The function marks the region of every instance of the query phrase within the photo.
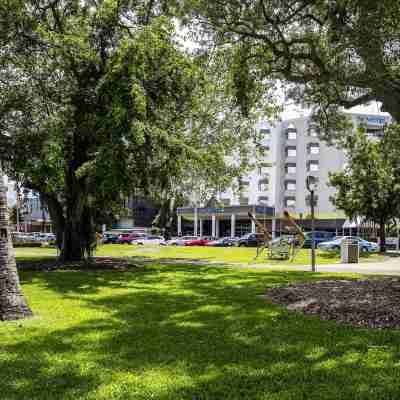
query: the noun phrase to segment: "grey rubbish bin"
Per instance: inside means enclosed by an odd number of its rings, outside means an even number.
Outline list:
[[[355,239],[344,239],[341,243],[341,262],[344,263],[358,263],[359,261],[359,245],[357,240]]]

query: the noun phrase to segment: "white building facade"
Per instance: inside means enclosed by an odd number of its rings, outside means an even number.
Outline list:
[[[242,179],[243,185],[240,191],[229,190],[220,194],[219,200],[224,206],[251,205],[260,205],[274,207],[277,216],[286,208],[300,216],[308,214],[310,209],[309,195],[306,189],[306,178],[309,174],[318,178],[318,187],[316,199],[316,212],[322,216],[333,215],[336,211],[330,199],[334,194],[334,189],[328,185],[329,179],[329,174],[343,170],[346,162],[345,152],[320,140],[314,130],[310,129],[310,120],[307,116],[283,121],[274,125],[264,123],[259,127],[265,137],[260,145],[265,148],[265,157],[260,161],[259,166],[247,176]],[[372,138],[380,138],[383,132],[384,125],[390,122],[390,117],[383,114],[350,114],[355,128],[361,125],[365,127],[368,135]]]

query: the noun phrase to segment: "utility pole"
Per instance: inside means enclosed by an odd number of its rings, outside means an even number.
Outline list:
[[[311,266],[312,272],[316,272],[316,267],[315,244],[315,215],[314,211],[315,199],[315,190],[317,185],[317,181],[315,177],[313,176],[307,176],[306,183],[307,190],[310,192],[310,196],[311,218],[311,235],[312,239],[311,254]]]

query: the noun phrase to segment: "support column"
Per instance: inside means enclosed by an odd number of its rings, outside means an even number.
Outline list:
[[[199,223],[200,237],[203,237],[203,219],[199,219]]]
[[[195,207],[194,212],[194,236],[198,237],[198,216],[197,207]]]
[[[254,221],[252,219],[251,221],[251,233],[254,233],[252,234],[256,233],[256,226]]]
[[[178,236],[181,236],[182,234],[182,216],[180,215],[178,215],[177,220],[177,226]]]
[[[216,233],[216,237],[219,238],[220,236],[220,220],[218,219],[216,219],[216,227],[215,229]]]
[[[236,218],[235,214],[232,214],[231,217],[231,238],[234,238],[235,236],[235,226]]]
[[[216,216],[214,213],[212,216],[212,237],[216,237]]]
[[[275,238],[276,236],[276,218],[273,218],[272,221],[272,238]]]

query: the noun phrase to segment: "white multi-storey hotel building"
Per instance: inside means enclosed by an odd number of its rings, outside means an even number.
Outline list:
[[[255,227],[246,216],[248,210],[272,220],[277,219],[284,209],[291,211],[298,219],[306,218],[310,211],[309,194],[306,189],[306,176],[311,175],[318,179],[318,188],[316,192],[316,213],[319,220],[336,220],[343,217],[334,207],[330,199],[334,193],[334,189],[328,185],[329,179],[329,173],[338,172],[344,168],[346,160],[345,152],[320,140],[313,129],[309,127],[310,121],[307,116],[283,121],[275,124],[262,123],[259,128],[265,136],[259,145],[263,146],[265,155],[259,163],[257,168],[248,175],[241,179],[239,191],[231,189],[218,195],[221,207],[215,209],[209,208],[184,208],[178,209],[178,233],[186,233],[187,229],[182,230],[182,218],[194,221],[194,234],[204,233],[203,224],[210,225],[207,221],[212,221],[207,233],[216,236],[237,236],[247,231],[254,231]],[[367,134],[372,138],[379,138],[382,134],[384,125],[390,121],[390,117],[383,114],[355,114],[350,114],[355,128],[361,125],[365,127]],[[323,225],[325,229],[335,229],[328,224]],[[337,229],[337,220],[334,225]],[[222,223],[223,229],[219,228]]]

